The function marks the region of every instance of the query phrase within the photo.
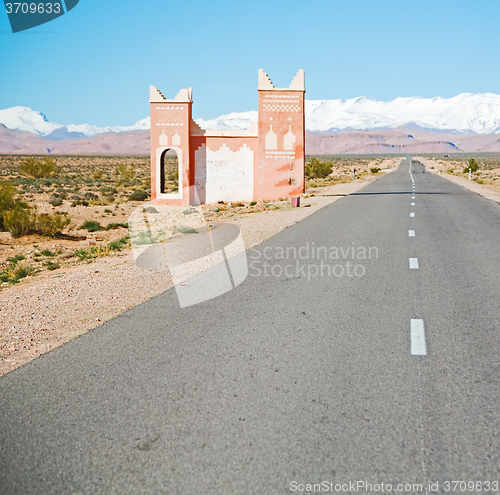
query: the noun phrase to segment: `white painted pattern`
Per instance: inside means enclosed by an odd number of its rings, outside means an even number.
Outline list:
[[[415,213],[413,211],[411,214],[410,212],[410,217],[413,217],[411,218],[415,217]]]
[[[408,233],[409,233],[409,237],[415,237],[415,231],[413,230],[409,230]]]
[[[419,269],[418,259],[416,258],[409,258],[409,268],[412,269]]]
[[[167,108],[162,108],[158,110],[158,123],[175,123],[183,121],[183,115],[182,108],[177,107],[165,107]]]
[[[263,110],[265,111],[276,112],[299,112],[300,110],[300,106],[298,105],[286,104],[263,104]]]
[[[291,129],[291,125],[289,125],[289,130],[286,135],[285,133],[284,140],[284,144],[283,146],[284,150],[293,150],[295,145],[296,140],[295,136],[292,132]]]
[[[277,135],[273,130],[271,124],[269,132],[266,134],[265,139],[265,146],[266,150],[277,150]]]
[[[179,134],[177,133],[177,129],[175,129],[175,132],[173,136],[172,137],[172,145],[175,146],[180,146],[181,140]]]

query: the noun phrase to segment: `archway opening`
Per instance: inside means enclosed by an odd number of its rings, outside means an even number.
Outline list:
[[[160,191],[162,194],[177,193],[179,190],[179,172],[180,174],[178,156],[175,150],[169,149],[162,152],[160,163]]]

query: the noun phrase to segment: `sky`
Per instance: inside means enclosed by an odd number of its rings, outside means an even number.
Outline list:
[[[450,98],[461,93],[500,93],[500,2],[496,0],[345,0],[250,0],[81,0],[70,12],[46,24],[13,34],[3,4],[0,13],[0,109],[21,105],[43,112],[49,120],[60,124],[129,125],[149,115],[149,85],[156,85],[166,98],[174,98],[181,88],[193,87],[193,117],[208,120],[227,113],[257,110],[257,76],[259,67],[265,70],[276,87],[287,87],[299,69],[304,69],[306,76],[306,98],[310,100],[349,98],[365,96],[384,101],[411,96]]]

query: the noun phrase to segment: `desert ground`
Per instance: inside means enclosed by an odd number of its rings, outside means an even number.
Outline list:
[[[139,269],[134,262],[128,239],[127,217],[138,207],[148,203],[133,198],[149,195],[149,157],[57,157],[58,175],[35,179],[20,173],[20,166],[26,156],[0,156],[0,181],[15,186],[18,197],[38,214],[59,215],[70,220],[60,235],[18,234],[13,236],[10,232],[0,232],[0,275],[3,281],[0,286],[0,376],[88,331],[172,287],[172,282],[167,274]],[[330,203],[361,188],[368,182],[398,167],[401,158],[320,157],[316,164],[332,163],[331,173],[322,178],[309,176],[300,208],[291,208],[290,200],[204,205],[204,215],[208,222],[230,222],[239,226],[247,249],[258,244]],[[438,159],[416,158],[431,172],[438,173],[500,203],[500,159],[478,159],[481,168],[470,182],[462,172],[468,159]],[[357,175],[353,180],[354,167]]]

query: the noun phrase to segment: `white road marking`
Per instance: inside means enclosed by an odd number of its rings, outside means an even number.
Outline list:
[[[414,230],[410,230],[408,231],[409,237],[415,237],[415,232]]]
[[[409,258],[409,268],[412,269],[419,269],[418,259],[416,258]]]
[[[414,180],[413,175],[411,171],[412,164],[411,162],[411,158],[409,161],[410,164],[409,169],[409,171],[412,183],[414,183]]]
[[[413,195],[411,199],[415,199],[415,195],[414,197]]]
[[[415,206],[415,203],[411,203],[411,206]]]
[[[427,355],[427,351],[425,338],[424,321],[423,319],[411,319],[411,355],[423,356]]]
[[[410,217],[415,217],[415,213],[413,211],[411,214],[410,212]]]

